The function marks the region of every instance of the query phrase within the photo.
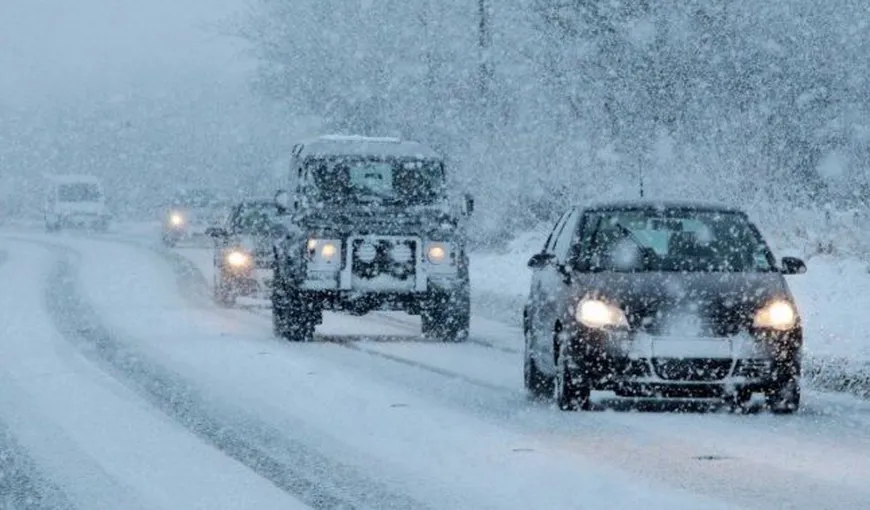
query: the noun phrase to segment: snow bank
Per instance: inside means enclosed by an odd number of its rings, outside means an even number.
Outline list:
[[[812,386],[819,389],[850,392],[870,397],[870,314],[866,311],[870,306],[870,274],[867,270],[867,263],[858,258],[857,251],[840,250],[838,254],[820,254],[815,250],[797,243],[794,249],[782,249],[786,242],[775,243],[777,254],[795,254],[805,257],[809,268],[806,274],[787,277],[803,317],[805,329],[805,374]],[[472,285],[476,313],[517,325],[521,324],[521,310],[529,291],[531,272],[526,265],[529,257],[540,250],[544,244],[549,227],[543,226],[534,232],[518,236],[501,252],[481,252],[473,254],[471,264]]]

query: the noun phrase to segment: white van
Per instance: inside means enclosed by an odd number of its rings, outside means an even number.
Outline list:
[[[44,209],[45,228],[49,231],[55,231],[65,227],[75,227],[90,228],[103,231],[108,228],[109,220],[109,212],[106,205],[102,184],[96,177],[87,175],[55,175],[48,178],[49,182]]]

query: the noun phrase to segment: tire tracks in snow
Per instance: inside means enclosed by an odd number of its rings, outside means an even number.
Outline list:
[[[810,475],[745,454],[725,458],[721,463],[701,462],[707,454],[717,457],[718,449],[715,444],[703,444],[642,428],[638,432],[632,424],[621,419],[593,418],[584,424],[567,415],[529,412],[542,407],[539,402],[527,402],[522,389],[476,379],[469,375],[375,349],[347,337],[321,336],[320,340],[348,348],[333,352],[325,357],[350,369],[361,368],[363,376],[379,375],[383,379],[445,402],[496,425],[542,439],[545,446],[568,454],[589,458],[604,454],[609,456],[609,462],[643,478],[650,477],[666,484],[677,484],[699,493],[709,493],[730,500],[738,500],[750,507],[764,507],[783,498],[793,505],[820,495],[844,501],[858,501],[865,495],[850,488],[822,484]],[[193,295],[207,295],[207,283],[195,264],[179,254],[164,258],[175,268],[179,284],[206,287]],[[269,312],[234,314],[211,305],[211,311],[237,317],[247,315],[252,326],[264,328]],[[412,330],[413,325],[391,317],[374,315],[367,320],[403,325]],[[353,352],[360,352],[371,358],[381,360],[382,365],[372,364],[362,368]],[[693,407],[676,409],[654,406],[649,410],[684,410],[693,411]],[[458,390],[456,385],[443,383],[451,379],[470,388]],[[687,469],[697,474],[689,479],[681,479]],[[634,408],[637,403],[623,402],[615,404]],[[632,440],[624,444],[623,432]],[[734,491],[750,496],[734,497]],[[142,243],[128,242],[142,249]],[[643,444],[633,444],[640,438]]]
[[[61,244],[22,238],[21,241],[41,245],[56,254],[58,261],[46,285],[46,309],[52,317],[59,332],[85,355],[108,373],[132,389],[169,417],[229,457],[234,459],[283,490],[315,509],[425,509],[426,505],[390,491],[374,480],[347,466],[326,457],[292,437],[292,431],[278,430],[230,404],[215,402],[200,393],[192,383],[136,350],[133,346],[102,325],[96,313],[78,289],[78,253]]]
[[[0,510],[71,510],[75,508],[60,488],[55,485],[44,476],[22,446],[18,442],[6,425],[0,420]],[[8,252],[0,248],[0,267],[8,261]]]
[[[74,510],[74,506],[68,499],[62,490],[49,481],[39,470],[6,426],[0,421],[0,510]]]
[[[167,262],[176,276],[178,286],[184,296],[193,304],[210,308],[217,314],[224,310],[213,307],[207,280],[198,266],[185,256],[154,243],[146,243],[136,238],[118,235],[110,237],[88,237],[96,240],[117,242],[152,251]],[[318,335],[320,341],[326,341],[374,357],[467,383],[486,390],[496,391],[504,395],[525,397],[525,393],[514,388],[496,385],[465,374],[364,346],[357,340],[372,340],[377,341],[377,337],[368,338],[326,337]],[[834,391],[862,397],[870,397],[870,380],[861,375],[847,376],[831,364],[821,365],[819,360],[810,359],[806,369],[810,388],[822,391]],[[712,405],[708,402],[689,403],[685,402],[656,402],[640,400],[623,399],[608,402],[606,407],[617,409],[700,412],[725,409],[724,404]],[[402,327],[413,334],[414,325],[408,321],[376,312],[360,319],[366,321]],[[473,335],[466,343],[510,354],[522,354],[522,350],[498,344]],[[237,309],[256,317],[269,319],[270,312],[256,308],[238,307]],[[491,296],[484,303],[490,306],[498,300]],[[490,310],[485,316],[500,316]],[[504,316],[501,322],[510,325]]]

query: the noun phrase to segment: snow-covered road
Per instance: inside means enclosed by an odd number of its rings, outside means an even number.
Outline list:
[[[362,318],[330,314],[319,331],[322,342],[294,345],[273,339],[267,310],[225,310],[212,306],[201,261],[208,253],[192,249],[163,253],[141,239],[15,233],[0,237],[0,250],[9,254],[0,267],[0,311],[0,500],[32,501],[25,508],[386,508],[426,509],[600,508],[703,509],[732,508],[870,508],[870,404],[843,396],[809,393],[805,408],[795,416],[740,415],[712,412],[675,413],[656,405],[649,413],[618,402],[599,401],[601,412],[564,414],[547,404],[526,401],[521,386],[520,332],[510,326],[475,316],[471,344],[449,345],[422,341],[417,321],[400,314],[375,314]]]

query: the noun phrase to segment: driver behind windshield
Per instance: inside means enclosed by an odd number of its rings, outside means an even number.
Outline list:
[[[669,214],[665,217],[642,211],[617,211],[593,214],[587,221],[586,232],[590,232],[581,244],[590,269],[594,271],[696,271],[753,272],[774,270],[769,250],[746,218],[738,214],[700,211],[687,211]]]
[[[331,161],[318,161],[313,168],[313,176],[323,202],[341,205],[352,204],[385,203],[401,205],[411,205],[430,204],[443,195],[443,170],[440,163],[434,162],[411,160],[342,159]]]

